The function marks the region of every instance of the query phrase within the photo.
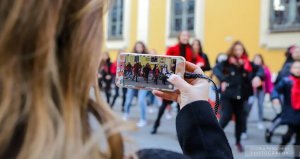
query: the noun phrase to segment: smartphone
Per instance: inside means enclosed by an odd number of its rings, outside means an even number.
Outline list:
[[[172,74],[176,74],[183,77],[185,70],[185,63],[186,61],[184,57],[178,56],[155,55],[147,54],[126,53],[122,53],[118,56],[117,63],[116,77],[115,82],[118,87],[124,87],[134,89],[156,90],[167,91],[175,91],[174,85],[173,85],[166,80]]]

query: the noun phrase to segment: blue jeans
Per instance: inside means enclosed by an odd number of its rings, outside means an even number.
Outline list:
[[[150,105],[156,106],[160,106],[160,102],[158,98],[157,97],[153,95],[151,91],[148,91],[147,95]]]
[[[125,113],[128,113],[129,115],[130,109],[130,108],[133,98],[136,93],[137,91],[138,93],[138,104],[140,108],[140,119],[145,120],[146,120],[146,109],[147,105],[146,98],[148,91],[146,90],[140,90],[128,89],[126,96],[125,107]]]
[[[264,112],[263,114],[264,104],[264,99],[265,95],[264,90],[260,89],[262,90],[258,90],[255,95],[257,99],[258,109],[258,111],[259,121],[263,121],[263,116]]]

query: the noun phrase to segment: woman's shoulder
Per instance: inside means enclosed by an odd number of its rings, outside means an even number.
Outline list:
[[[174,44],[176,45],[172,45],[167,48],[169,49],[174,49],[179,48],[179,44]]]
[[[282,84],[287,85],[291,85],[292,84],[292,80],[290,76],[287,76],[282,79]]]

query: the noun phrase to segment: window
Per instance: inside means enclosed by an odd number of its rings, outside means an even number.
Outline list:
[[[177,35],[180,31],[185,30],[189,31],[193,36],[194,32],[194,28],[195,10],[195,0],[172,0],[171,13],[171,35],[169,36],[177,36]]]
[[[273,32],[279,32],[296,31],[300,31],[300,0],[271,0],[271,5],[270,24],[270,31]]]
[[[115,0],[115,4],[112,7],[109,12],[108,23],[108,39],[122,39],[123,33],[123,0]]]

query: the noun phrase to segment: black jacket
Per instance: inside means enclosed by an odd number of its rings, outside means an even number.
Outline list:
[[[263,67],[251,63],[253,72],[248,72],[243,68],[245,67],[239,67],[232,64],[230,64],[226,61],[216,65],[213,69],[213,72],[219,80],[221,82],[225,82],[228,84],[224,92],[221,92],[223,97],[231,98],[236,99],[240,99],[247,100],[249,96],[253,94],[252,84],[251,82],[253,78],[257,76],[261,78],[263,81],[264,77],[264,71]]]
[[[151,158],[160,159],[187,159],[185,158],[202,159],[214,158],[221,159],[232,159],[233,157],[232,152],[224,132],[220,126],[215,116],[209,103],[205,101],[196,101],[186,106],[181,110],[177,116],[176,121],[176,127],[179,143],[183,151],[184,155],[164,150],[154,149],[141,150],[138,154],[141,159],[153,159]]]
[[[282,111],[281,114],[282,124],[288,124],[300,126],[300,112],[299,110],[295,110],[292,108],[291,99],[291,91],[293,84],[293,82],[288,76],[283,78],[276,84],[272,93],[271,96],[272,99],[280,99],[280,96],[283,95]]]
[[[208,57],[205,53],[202,53],[201,56],[204,60],[205,64],[206,65],[200,68],[205,72],[206,71],[210,71],[211,69],[210,63]]]
[[[275,82],[275,84],[279,83],[279,81],[280,81],[284,78],[289,76],[290,74],[290,69],[293,62],[294,61],[289,61],[285,63],[282,68],[280,72],[279,72]]]

